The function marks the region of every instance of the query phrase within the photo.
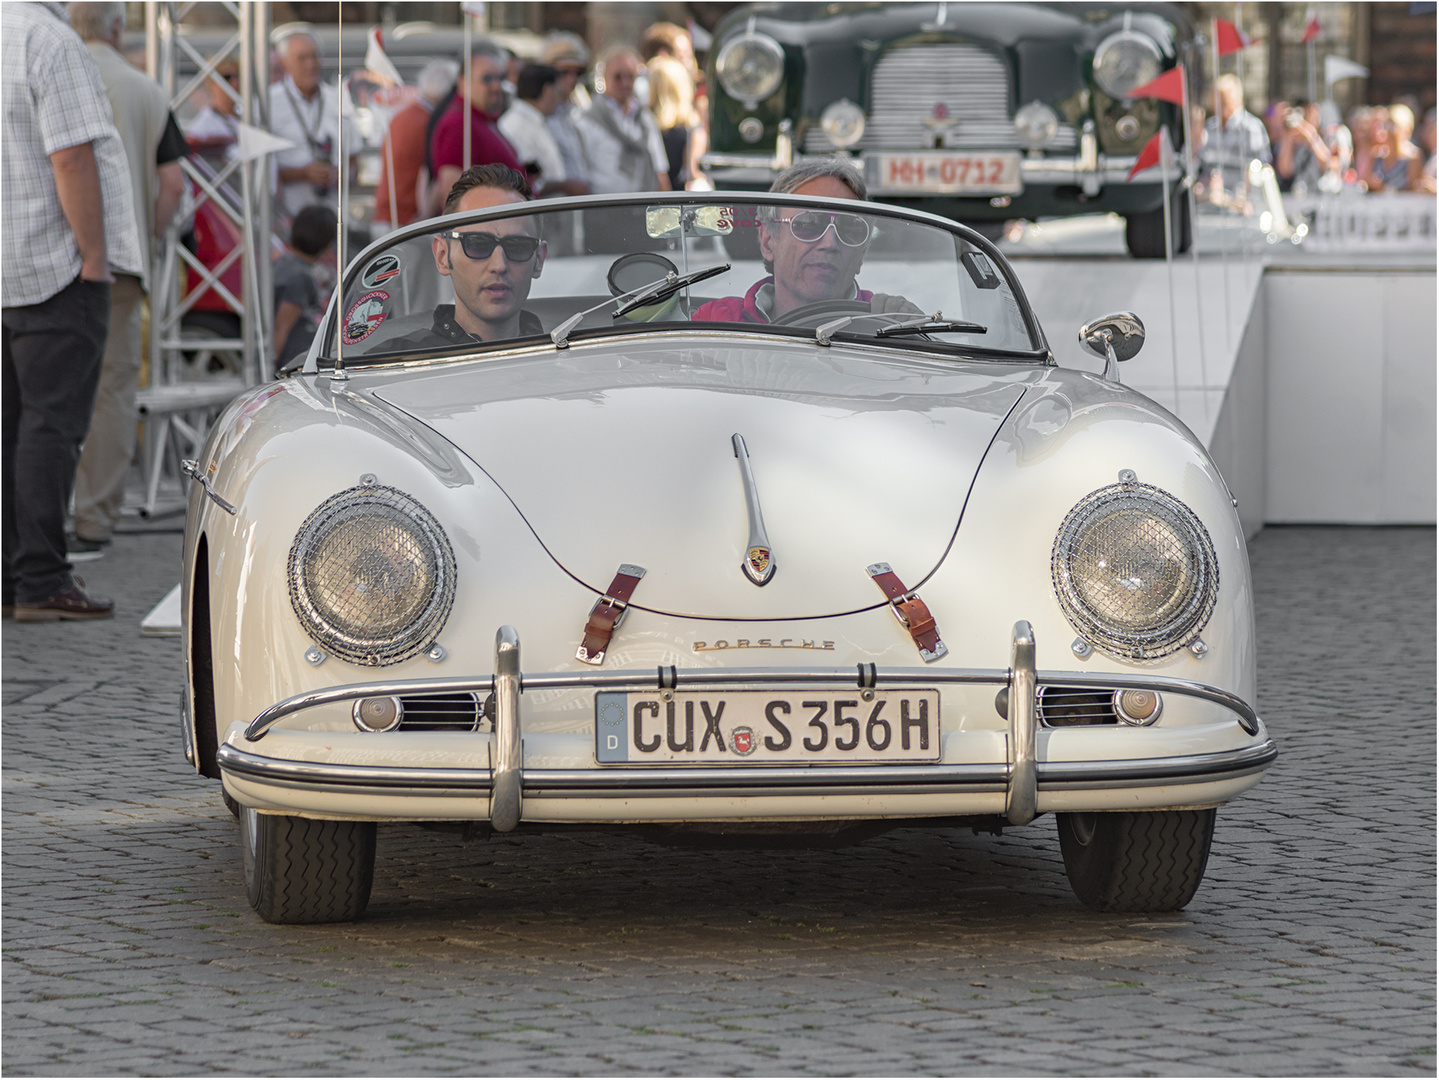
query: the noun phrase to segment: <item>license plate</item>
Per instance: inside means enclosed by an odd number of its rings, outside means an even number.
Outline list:
[[[1017,152],[968,153],[944,151],[915,151],[903,153],[877,153],[870,156],[877,165],[877,175],[873,177],[875,188],[888,192],[917,192],[985,195],[1022,193],[1023,187],[1020,178],[1020,158]]]
[[[600,692],[596,694],[596,761],[601,764],[664,764],[743,765],[866,762],[936,762],[940,756],[939,697],[938,690],[876,690],[868,701],[860,691],[675,691],[667,697],[661,692]]]

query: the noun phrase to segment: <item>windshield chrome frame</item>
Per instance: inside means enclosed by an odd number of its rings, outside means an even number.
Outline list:
[[[334,357],[325,353],[335,331],[342,301],[360,273],[375,255],[409,240],[477,222],[523,216],[608,207],[663,204],[688,205],[796,205],[830,209],[849,200],[792,194],[731,189],[709,192],[655,192],[542,199],[432,217],[383,235],[352,257],[331,300],[316,336],[317,347],[308,355],[302,372],[309,375],[333,367]],[[1016,298],[1023,321],[1036,346],[1032,353],[1013,353],[1019,363],[1035,363],[1033,356],[1046,356],[1052,364],[1052,351],[1042,328],[1009,262],[993,242],[961,223],[931,213],[865,200],[859,212],[938,228],[969,242],[991,260]],[[360,367],[420,358],[403,354],[383,354],[374,358],[346,356],[346,365]],[[529,348],[540,339],[517,337],[500,348]],[[693,326],[696,331],[711,324],[703,323]],[[988,350],[997,354],[1009,350]],[[975,351],[986,352],[981,345]]]

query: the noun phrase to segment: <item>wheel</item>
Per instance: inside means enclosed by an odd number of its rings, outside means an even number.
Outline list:
[[[222,802],[230,813],[238,819],[241,813],[241,808],[237,801],[226,791],[222,787],[221,792]]]
[[[307,924],[350,921],[361,917],[371,893],[377,828],[374,822],[333,821],[260,814],[251,807],[242,807],[239,815],[243,863],[248,897],[256,913],[268,923]]]
[[[1068,880],[1077,897],[1091,909],[1108,912],[1154,913],[1180,910],[1191,900],[1203,878],[1214,829],[1215,810],[1180,810],[1096,813],[1059,813],[1056,820]]]
[[[854,313],[873,314],[869,302],[856,300],[836,299],[805,304],[790,310],[771,321],[775,325],[786,325],[797,326],[829,316],[845,313]]]
[[[1129,215],[1126,219],[1126,244],[1131,255],[1136,258],[1165,258],[1164,210],[1162,206],[1154,211]],[[1178,255],[1188,250],[1192,243],[1192,228],[1187,197],[1180,188],[1171,200],[1171,228],[1173,235],[1173,255]]]

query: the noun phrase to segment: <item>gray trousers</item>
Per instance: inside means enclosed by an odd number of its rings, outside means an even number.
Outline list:
[[[141,324],[144,295],[139,276],[117,273],[111,289],[110,319],[97,396],[75,479],[75,532],[80,538],[101,543],[109,539],[120,516],[127,476],[134,452],[137,436],[136,398],[141,370]]]
[[[88,428],[99,378],[110,313],[110,285],[77,278],[56,295],[38,304],[3,308],[3,385],[0,389],[0,403],[3,407],[3,443],[0,447],[0,470],[3,474],[3,503],[0,507],[0,530],[3,534],[3,602],[38,602],[70,587],[71,578],[64,533],[64,522],[82,442]]]

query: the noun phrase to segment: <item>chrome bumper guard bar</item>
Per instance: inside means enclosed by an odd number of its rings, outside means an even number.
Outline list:
[[[376,789],[421,787],[428,790],[489,791],[491,825],[499,832],[512,830],[522,817],[524,791],[598,795],[670,791],[691,795],[761,793],[785,787],[813,794],[874,788],[890,792],[906,790],[1005,790],[1006,819],[1019,826],[1036,816],[1038,785],[1073,787],[1250,773],[1266,767],[1278,754],[1271,742],[1237,752],[1150,760],[1043,764],[1035,761],[1038,690],[1043,687],[1142,689],[1197,698],[1229,708],[1246,734],[1259,734],[1260,720],[1252,707],[1236,695],[1203,683],[1149,675],[1036,671],[1033,628],[1022,620],[1013,627],[1010,669],[879,668],[871,663],[844,668],[681,669],[664,665],[650,673],[630,670],[521,674],[519,635],[507,625],[496,634],[495,675],[481,678],[439,678],[354,684],[296,695],[267,708],[246,727],[244,740],[257,743],[280,720],[310,708],[371,697],[468,692],[496,695],[489,775],[466,769],[373,767],[276,761],[227,743],[219,748],[219,763],[233,774],[282,783]],[[1006,765],[869,766],[765,768],[762,784],[756,770],[702,768],[626,770],[523,770],[520,695],[526,689],[649,689],[710,688],[758,683],[852,686],[991,685],[1008,688],[1009,760]]]

